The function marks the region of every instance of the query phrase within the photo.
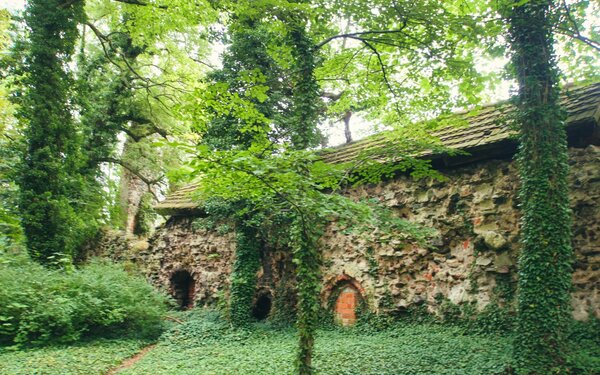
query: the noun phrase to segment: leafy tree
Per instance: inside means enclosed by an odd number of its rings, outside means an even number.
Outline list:
[[[20,142],[19,125],[15,115],[17,106],[9,100],[10,96],[9,86],[12,79],[8,77],[9,71],[3,67],[9,64],[8,50],[10,43],[9,34],[11,17],[7,10],[0,10],[0,52],[2,56],[0,60],[0,76],[2,80],[0,84],[0,197],[0,247],[6,242],[19,242],[22,236],[17,204],[18,191],[15,183],[16,171],[15,165],[18,163]]]
[[[446,20],[436,10],[433,1],[426,10],[406,3],[407,11],[391,10],[408,18],[404,26],[395,27],[394,22],[385,17],[373,17],[359,25],[378,29],[338,36],[331,18],[340,15],[327,7],[316,9],[306,2],[242,2],[223,5],[230,13],[231,46],[224,57],[224,68],[211,75],[212,82],[208,88],[199,88],[200,105],[194,108],[200,131],[205,131],[202,146],[196,150],[198,158],[191,164],[203,177],[203,198],[217,197],[244,203],[245,210],[263,218],[260,225],[268,228],[258,232],[274,234],[293,253],[298,289],[298,324],[300,338],[297,366],[298,373],[311,373],[311,362],[318,308],[320,254],[316,243],[325,225],[332,217],[362,218],[371,223],[377,215],[368,205],[356,204],[326,190],[336,190],[352,176],[353,181],[377,181],[384,175],[392,175],[395,171],[416,169],[427,175],[427,168],[411,156],[390,168],[372,162],[372,155],[359,157],[353,170],[345,175],[343,167],[328,167],[303,150],[317,145],[317,125],[324,108],[321,98],[325,90],[319,79],[331,74],[330,69],[339,62],[332,50],[324,49],[336,40],[345,37],[360,41],[366,51],[361,62],[353,62],[354,57],[363,50],[356,48],[348,57],[355,71],[364,72],[363,77],[376,76],[365,91],[375,105],[372,112],[392,116],[396,122],[405,103],[416,103],[410,95],[398,95],[398,87],[392,79],[398,72],[390,73],[391,65],[400,61],[404,64],[416,62],[438,66],[429,73],[441,76],[430,84],[439,94],[444,91],[443,84],[459,76],[467,83],[462,89],[479,84],[476,73],[470,69],[471,58],[444,67],[440,61],[451,61],[455,58],[456,42],[441,45],[422,27],[429,20],[441,18],[435,24],[450,34],[468,35],[458,26],[463,19],[448,11]],[[256,270],[246,269],[247,277],[238,274],[239,267],[234,267],[233,281],[242,280],[246,283],[232,282],[232,304],[249,300],[235,297],[248,292],[247,284]],[[407,63],[398,52],[404,45],[408,52],[438,45],[429,57],[416,51]],[[363,9],[362,3],[344,6],[346,18]],[[406,129],[398,134],[412,140],[425,133]],[[250,311],[247,307],[232,305],[232,311]],[[435,145],[424,141],[412,149]],[[411,78],[424,83],[424,77],[414,74]],[[332,59],[331,65],[323,64],[323,57]],[[454,22],[449,27],[441,26],[450,19]],[[368,62],[372,57],[378,72]],[[397,141],[400,146],[411,142]],[[390,156],[398,148],[391,147]],[[348,91],[356,82],[349,82]],[[376,4],[386,10],[386,4]]]
[[[72,118],[69,96],[72,79],[67,67],[73,52],[78,33],[77,25],[84,19],[83,2],[41,1],[28,2],[25,19],[30,30],[27,58],[25,68],[27,73],[26,86],[26,95],[23,102],[22,114],[28,123],[25,132],[27,151],[24,156],[20,184],[21,193],[20,206],[24,231],[27,239],[27,247],[32,258],[44,264],[54,266],[68,264],[81,238],[79,231],[84,223],[78,220],[70,196],[78,187],[80,176],[77,172],[79,135]]]
[[[404,1],[319,1],[322,9],[315,17],[315,23],[328,25],[319,30],[319,38],[316,44],[326,58],[317,70],[317,78],[324,93],[332,93],[338,100],[332,101],[329,110],[334,116],[345,116],[348,111],[354,113],[361,112],[366,119],[385,126],[394,128],[425,120],[451,111],[455,108],[475,104],[481,100],[483,88],[493,87],[495,80],[493,74],[480,72],[475,65],[476,58],[483,56],[500,56],[503,51],[497,41],[497,36],[502,30],[501,24],[487,15],[487,5],[477,1],[442,1],[432,0],[416,2]]]
[[[187,5],[170,2],[169,7],[140,2],[117,2],[105,0],[89,1],[87,7],[88,19],[85,25],[87,40],[83,47],[79,64],[79,86],[84,94],[78,98],[83,114],[82,121],[88,135],[85,147],[88,154],[90,169],[102,164],[120,168],[118,188],[111,200],[118,203],[111,222],[135,234],[147,234],[148,223],[141,223],[138,219],[152,218],[150,206],[167,187],[167,171],[180,163],[180,153],[174,148],[158,144],[185,134],[188,121],[178,109],[205,69],[202,59],[207,36],[205,32],[197,32],[210,17],[211,8],[194,7],[193,11]],[[125,139],[122,151],[117,147],[118,139]],[[110,185],[112,181],[104,179],[104,185]]]

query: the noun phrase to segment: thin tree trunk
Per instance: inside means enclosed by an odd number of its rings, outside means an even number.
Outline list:
[[[352,141],[352,136],[350,128],[350,121],[352,116],[352,112],[351,110],[347,110],[344,115],[343,119],[344,125],[344,131],[346,142],[347,143],[353,142]]]

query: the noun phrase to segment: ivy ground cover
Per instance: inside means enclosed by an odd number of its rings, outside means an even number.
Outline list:
[[[317,374],[331,375],[408,374],[506,374],[513,365],[512,334],[478,334],[460,325],[396,322],[388,328],[375,330],[366,325],[348,329],[336,328],[322,328],[317,331],[314,362]],[[234,328],[215,313],[193,311],[176,316],[175,320],[184,323],[172,325],[162,336],[156,346],[130,366],[119,371],[119,375],[136,375],[241,374],[246,375],[293,374],[298,332],[290,328],[276,328],[267,324],[253,324],[246,328]],[[147,346],[150,342],[130,339],[98,340],[64,346],[53,346],[15,350],[0,347],[0,374],[45,374],[50,375],[105,374]],[[582,327],[571,339],[579,344],[572,352],[569,361],[576,374],[600,374],[600,347],[594,330]]]
[[[468,334],[463,328],[434,325],[410,324],[377,331],[362,328],[348,329],[322,329],[317,332],[314,363],[318,374],[487,374],[502,373],[511,363],[511,345],[509,337]],[[255,325],[247,329],[232,329],[217,318],[206,317],[201,319],[191,319],[167,332],[156,347],[135,364],[119,373],[124,375],[159,374],[293,374],[297,337],[294,329],[275,329],[266,325]]]
[[[466,336],[454,329],[415,327],[408,327],[370,334],[362,334],[350,331],[318,331],[315,350],[315,366],[318,374],[489,374],[502,373],[510,361],[510,346],[507,339],[475,336]],[[264,332],[253,331],[246,336],[237,335],[226,337],[209,345],[197,345],[181,346],[163,343],[132,367],[122,372],[122,374],[253,374],[292,374],[297,339],[293,331]]]
[[[127,358],[131,357],[143,347],[149,344],[148,342],[132,339],[111,340],[101,339],[77,344],[50,346],[17,350],[6,348],[0,348],[0,374],[21,375],[41,374],[46,375],[79,375],[104,374]]]

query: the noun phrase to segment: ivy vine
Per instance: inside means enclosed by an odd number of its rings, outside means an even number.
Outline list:
[[[518,325],[515,342],[515,353],[518,373],[528,374],[532,373],[541,374],[564,372],[566,353],[566,336],[570,314],[570,297],[572,264],[571,227],[567,179],[568,167],[567,138],[564,124],[565,114],[559,105],[558,72],[553,46],[554,41],[552,32],[554,21],[551,8],[557,4],[550,0],[532,0],[527,2],[511,0],[505,12],[509,25],[509,34],[512,51],[512,65],[519,84],[519,92],[515,117],[519,132],[519,147],[517,159],[521,184],[519,195],[522,213],[521,226],[521,252],[519,260],[518,298]]]
[[[240,223],[236,228],[236,250],[231,279],[230,306],[230,317],[231,321],[234,326],[245,326],[253,320],[251,315],[253,298],[255,293],[257,278],[257,273],[260,267],[260,259],[261,247],[256,228],[250,227]]]

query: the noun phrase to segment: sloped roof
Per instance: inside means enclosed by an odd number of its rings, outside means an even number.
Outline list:
[[[509,128],[505,120],[506,116],[515,109],[513,105],[503,102],[481,108],[476,114],[461,113],[455,114],[468,122],[465,126],[447,126],[432,132],[434,136],[439,138],[444,146],[455,149],[468,150],[506,140],[515,135],[515,131]],[[588,122],[598,123],[600,119],[600,83],[574,88],[564,93],[561,98],[561,103],[568,113],[567,125]],[[381,133],[372,136],[335,148],[323,155],[325,161],[336,164],[352,161],[363,151],[384,147],[391,141]]]
[[[482,146],[490,145],[507,140],[515,135],[515,131],[509,128],[505,120],[507,114],[514,110],[513,106],[507,102],[503,102],[481,108],[475,114],[465,113],[454,114],[466,121],[466,126],[447,126],[432,132],[434,136],[438,137],[443,145],[450,148],[473,151]],[[600,120],[600,82],[589,85],[573,88],[561,95],[561,103],[566,110],[568,115],[566,122],[568,126],[584,123],[598,124]],[[386,147],[391,141],[382,134],[378,134],[322,152],[323,159],[327,162],[337,164],[351,161],[363,151]],[[199,211],[198,204],[192,199],[192,194],[198,187],[198,183],[193,183],[175,191],[163,201],[154,206],[155,210],[163,214],[172,214]]]
[[[198,183],[193,183],[176,190],[167,196],[165,200],[156,204],[153,208],[159,213],[167,215],[172,215],[178,212],[191,212],[199,210],[197,202],[193,198],[193,194],[197,189],[199,185]]]

